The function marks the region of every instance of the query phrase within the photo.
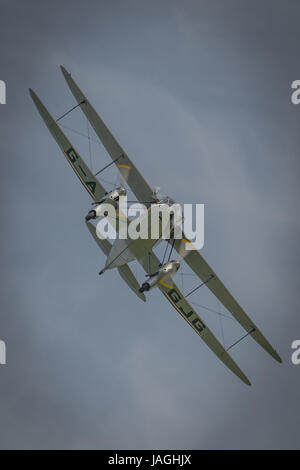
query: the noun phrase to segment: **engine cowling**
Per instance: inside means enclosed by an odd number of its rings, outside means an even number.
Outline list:
[[[121,196],[125,196],[126,194],[126,189],[122,187],[120,187],[106,193],[104,198],[95,205],[94,209],[90,210],[87,215],[85,219],[87,221],[91,219],[94,219],[102,215],[102,210],[101,206],[105,203],[112,204],[116,207],[118,206],[118,203]]]
[[[139,290],[141,292],[148,291],[156,286],[159,282],[163,280],[167,277],[172,277],[178,270],[180,266],[180,262],[173,260],[175,261],[170,261],[161,266],[157,272],[151,275],[148,275],[149,279],[142,284]]]

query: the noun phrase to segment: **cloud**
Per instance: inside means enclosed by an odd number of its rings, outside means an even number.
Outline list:
[[[7,83],[7,105],[1,107],[2,203],[2,260],[0,336],[7,344],[7,365],[0,368],[1,448],[297,448],[299,373],[290,361],[290,345],[299,333],[298,311],[299,167],[299,109],[290,103],[290,83],[298,77],[298,3],[292,1],[288,11],[278,2],[244,2],[243,9],[238,1],[218,2],[125,2],[90,2],[88,8],[80,3],[54,1],[41,7],[34,1],[5,3],[0,30],[1,78]],[[27,88],[33,87],[56,117],[74,105],[58,67],[61,62],[68,68],[149,183],[179,201],[205,203],[205,235],[204,256],[284,358],[282,366],[274,362],[249,337],[231,352],[253,383],[250,390],[231,375],[157,291],[153,291],[144,305],[131,292],[114,271],[99,278],[97,274],[105,260],[83,224],[90,202],[31,103]],[[98,169],[109,161],[103,148],[92,142],[93,166]],[[77,109],[64,124],[86,133],[86,121]],[[240,330],[229,320],[223,326],[227,345],[240,335]],[[71,139],[89,162],[88,147],[84,139],[68,130]],[[220,336],[219,320],[199,308],[199,313]],[[205,290],[195,301],[218,309],[216,301]]]

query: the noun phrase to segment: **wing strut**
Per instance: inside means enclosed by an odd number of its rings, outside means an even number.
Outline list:
[[[61,67],[62,72],[67,83],[78,104],[84,102],[80,107],[90,123],[112,160],[114,160],[123,153],[124,157],[124,163],[130,167],[130,172],[128,178],[127,183],[139,201],[154,201],[153,196],[153,189],[148,184],[133,163],[124,150],[119,144],[90,103],[89,101],[77,85],[71,76],[64,67]]]
[[[83,185],[94,200],[95,201],[101,200],[106,192],[104,188],[98,180],[93,174],[79,154],[72,145],[71,143],[60,127],[48,111],[36,94],[29,88],[30,94],[37,109],[49,130],[52,135],[61,149],[66,158]]]
[[[124,154],[121,154],[121,155],[110,163],[108,164],[100,170],[97,172],[96,172],[94,176],[96,176],[101,173],[116,162],[120,159],[124,157]]]
[[[251,330],[244,335],[238,340],[236,341],[226,349],[226,351],[230,350],[233,347],[239,343],[249,335],[251,335],[255,330],[255,328],[251,328],[253,329]]]
[[[212,279],[214,278],[214,276],[212,273],[209,278],[205,281],[203,282],[187,294],[185,296],[186,298],[197,290],[201,287],[206,284]]]
[[[84,99],[83,101],[74,106],[69,110],[62,115],[57,119],[56,118],[56,122],[57,122],[66,116],[78,107],[86,101]]]

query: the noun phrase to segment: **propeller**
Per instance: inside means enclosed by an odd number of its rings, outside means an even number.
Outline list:
[[[188,240],[183,238],[179,240],[173,239],[173,241],[170,252],[168,258],[168,263],[171,259],[171,257],[176,241],[177,243],[178,240],[179,244],[178,250],[176,247],[176,249],[178,253],[178,257],[174,260],[177,262],[181,263],[181,261],[191,252],[189,251],[191,250],[187,249],[187,245],[192,245],[192,243]]]
[[[128,181],[130,175],[131,169],[130,165],[123,163],[121,159],[116,165],[119,171],[118,172],[118,180],[119,186],[125,188],[128,182]]]
[[[177,259],[173,260],[172,262],[171,257],[171,256],[174,246],[176,242],[176,239],[173,239],[173,241],[171,249],[168,258],[168,260],[165,264],[164,260],[167,250],[168,249],[166,249],[162,263],[159,264],[159,268],[170,262],[177,264],[177,266],[176,270],[177,272],[179,268],[182,260],[186,257],[190,250],[186,250],[186,245],[192,243],[188,240],[184,239],[179,240],[178,255]],[[156,271],[145,275],[145,276],[149,281],[152,277],[156,276],[159,272],[159,270]],[[177,273],[173,273],[172,275]]]
[[[169,196],[165,194],[162,194],[161,189],[159,186],[155,186],[153,190],[153,198],[159,202],[162,202],[169,205],[170,206],[176,202]]]

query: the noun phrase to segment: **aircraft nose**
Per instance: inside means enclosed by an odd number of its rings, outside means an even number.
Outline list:
[[[91,212],[90,210],[85,218],[86,221],[90,221],[88,220],[93,219],[96,217],[96,213],[95,210],[91,210]]]
[[[139,292],[141,293],[145,291],[148,291],[150,288],[150,284],[148,282],[144,282],[146,283],[143,283],[141,287],[139,288]]]

